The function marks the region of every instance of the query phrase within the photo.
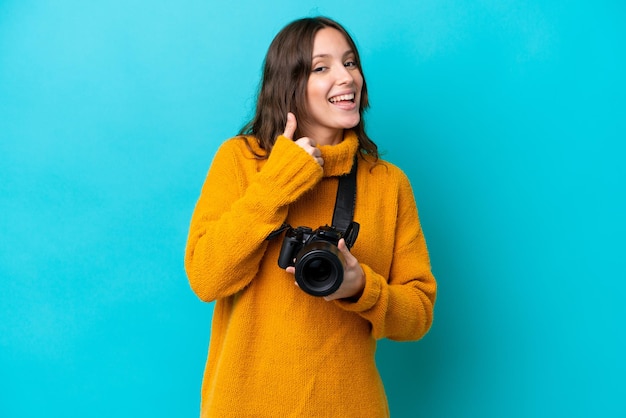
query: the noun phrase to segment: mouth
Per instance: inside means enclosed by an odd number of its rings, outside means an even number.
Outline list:
[[[355,98],[355,94],[354,93],[350,93],[348,94],[344,94],[336,96],[330,97],[329,102],[336,104],[343,102],[347,102],[354,103]]]

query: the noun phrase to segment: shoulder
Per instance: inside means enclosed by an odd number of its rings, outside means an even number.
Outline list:
[[[363,171],[369,176],[373,178],[401,181],[408,181],[408,177],[402,169],[396,165],[388,161],[379,158],[377,161],[373,161],[367,157],[363,157],[359,159],[359,165],[363,167]],[[362,170],[360,166],[358,170]]]
[[[258,170],[259,162],[259,155],[254,155],[259,153],[261,147],[255,146],[256,139],[253,137],[239,136],[235,136],[224,141],[220,144],[212,159],[210,173],[213,173],[213,177],[219,176],[236,177],[247,177],[249,173],[253,173]]]
[[[258,169],[259,163],[264,157],[264,150],[261,149],[255,137],[249,136],[235,136],[224,141],[218,148],[213,158],[212,166],[223,166],[228,169],[232,169],[237,167],[254,170]]]
[[[367,189],[386,198],[391,198],[391,196],[405,197],[413,195],[413,190],[408,176],[400,167],[388,161],[381,159],[374,162],[365,158],[359,158],[359,174]]]
[[[245,136],[241,135],[230,138],[224,141],[220,146],[217,152],[216,156],[227,155],[231,155],[238,159],[257,159],[265,155],[265,151],[260,146],[257,139],[253,136]]]

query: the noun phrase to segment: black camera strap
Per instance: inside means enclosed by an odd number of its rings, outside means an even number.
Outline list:
[[[338,186],[334,211],[332,222],[332,226],[342,232],[346,232],[352,223],[353,219],[356,200],[356,183],[357,161],[359,161],[356,154],[351,170],[348,174],[339,177],[339,181]]]
[[[349,248],[353,244],[358,232],[358,224],[353,221],[354,212],[356,200],[356,178],[358,163],[358,153],[354,156],[354,161],[350,172],[339,177],[338,182],[338,186],[333,216],[332,222],[332,226],[346,235],[346,241]],[[270,240],[276,237],[291,226],[285,222],[281,227],[269,234],[269,236],[265,239]]]

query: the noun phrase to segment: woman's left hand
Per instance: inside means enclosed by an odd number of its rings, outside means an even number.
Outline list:
[[[365,274],[357,259],[352,255],[347,246],[343,238],[339,240],[337,248],[343,254],[345,261],[344,274],[343,281],[340,287],[332,294],[324,297],[325,300],[329,301],[337,299],[351,298],[357,300],[361,295],[365,286]],[[286,271],[291,274],[295,274],[295,267],[287,267]]]

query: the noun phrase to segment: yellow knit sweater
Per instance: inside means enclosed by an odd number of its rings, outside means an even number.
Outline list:
[[[365,289],[358,301],[339,300],[331,302],[306,294],[294,284],[294,277],[278,267],[277,262],[283,236],[267,242],[266,237],[284,222],[294,226],[308,226],[314,229],[331,223],[339,175],[349,172],[358,146],[356,135],[349,130],[340,145],[320,147],[325,164],[321,167],[293,141],[279,135],[268,160],[255,159],[242,138],[234,138],[225,142],[216,153],[191,221],[184,265],[192,288],[203,301],[216,301],[211,331],[210,347],[202,386],[201,416],[209,417],[384,417],[389,415],[385,393],[375,362],[376,339],[417,340],[427,332],[432,322],[436,289],[411,187],[404,173],[388,162],[372,163],[360,158],[357,176],[357,195],[354,220],[360,224],[360,233],[351,253],[361,262],[366,278]],[[248,138],[254,152],[262,153],[255,140]]]

